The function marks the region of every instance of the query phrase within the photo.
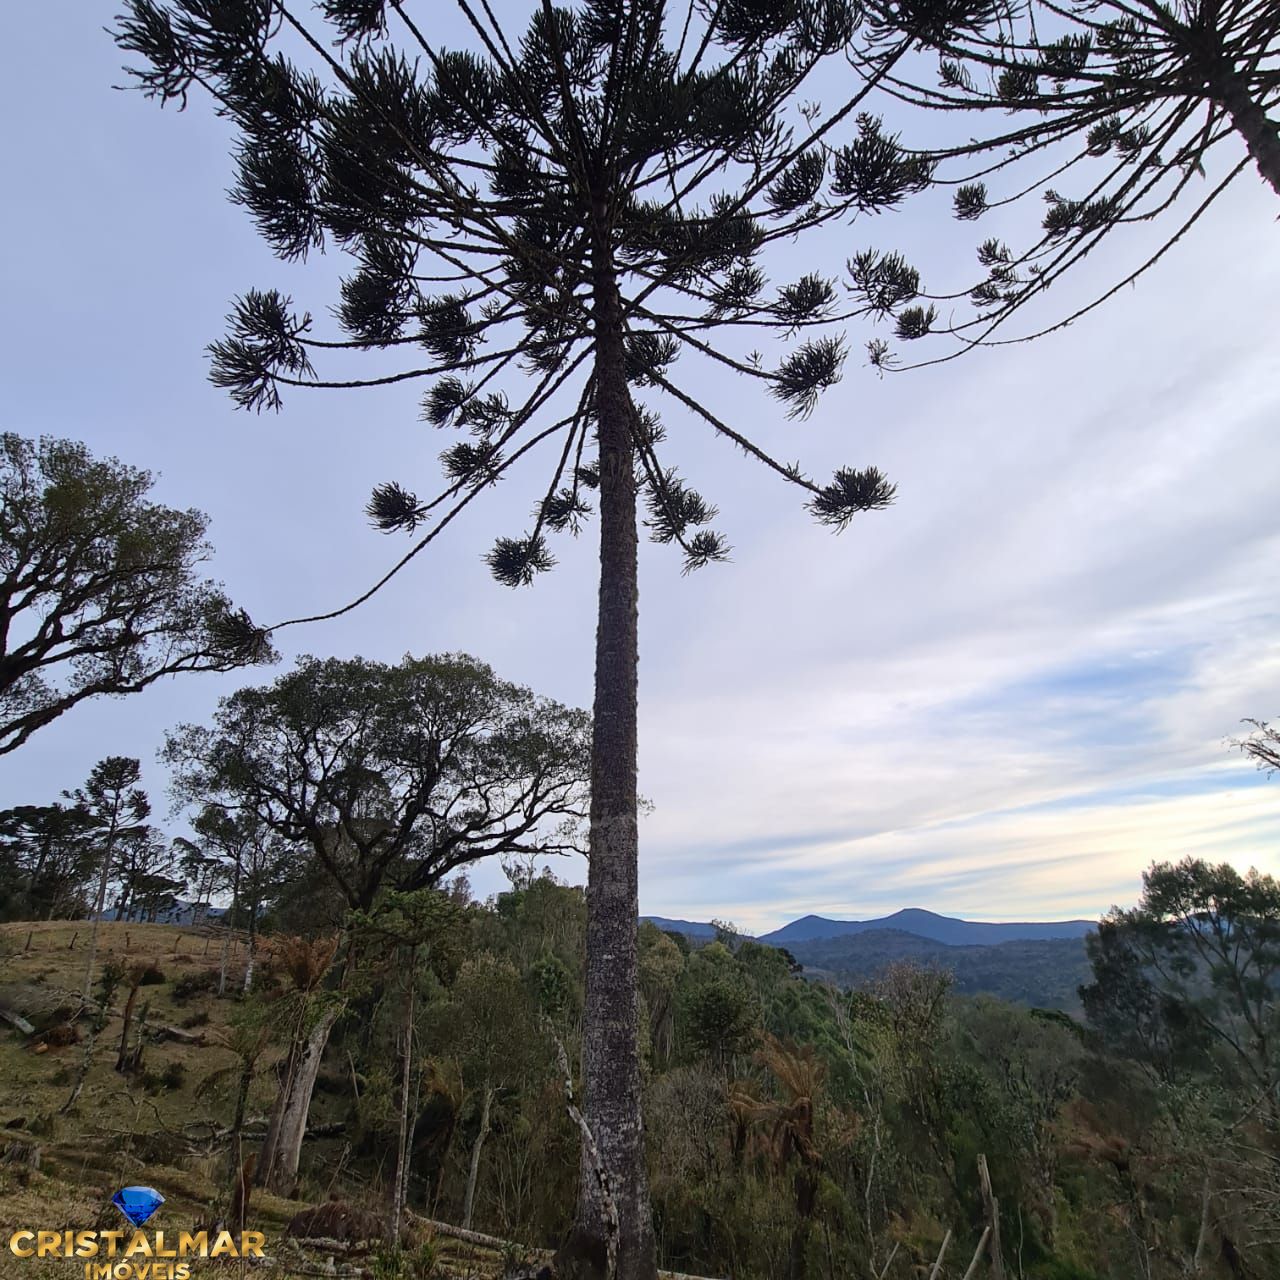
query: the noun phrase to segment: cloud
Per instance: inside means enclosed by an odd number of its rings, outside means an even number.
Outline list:
[[[736,566],[685,608],[679,624],[691,642],[647,686],[642,747],[645,782],[659,806],[646,825],[642,887],[652,911],[731,915],[743,924],[767,928],[800,911],[865,914],[912,904],[1005,918],[1095,912],[1135,897],[1148,862],[1194,852],[1279,869],[1274,841],[1280,789],[1246,785],[1224,742],[1244,716],[1277,714],[1280,541],[1274,519],[1277,362],[1248,308],[1230,312],[1232,279],[1213,292],[1216,331],[1186,315],[1133,331],[1134,307],[1096,315],[1091,330],[991,361],[983,356],[949,387],[942,430],[934,401],[917,389],[871,451],[903,486],[899,506],[858,523],[841,542],[779,515],[739,544]],[[1089,360],[1089,353],[1114,348],[1145,364],[1139,376]]]
[[[688,917],[727,915],[759,929],[806,910],[862,915],[914,905],[1000,917],[1086,915],[1134,897],[1147,862],[1192,851],[1273,868],[1280,783],[1260,784],[1223,745],[1245,715],[1280,715],[1280,541],[1275,522],[1279,261],[1274,249],[1274,196],[1245,179],[1150,274],[1061,334],[884,380],[860,362],[858,329],[847,371],[808,422],[786,422],[773,402],[725,371],[681,361],[680,372],[729,419],[821,478],[843,464],[878,464],[901,486],[898,504],[835,535],[812,524],[797,493],[665,404],[671,457],[719,508],[734,562],[684,579],[669,548],[642,548],[641,787],[656,809],[643,823],[643,908]],[[15,23],[13,74],[0,87],[11,117],[43,93],[44,49],[57,45],[65,90],[14,144],[27,191],[44,194],[0,209],[8,244],[2,385],[6,428],[64,434],[162,473],[159,496],[213,516],[214,573],[263,622],[335,606],[371,583],[404,546],[368,531],[361,512],[372,484],[392,478],[426,491],[443,438],[418,422],[416,391],[290,397],[279,418],[237,414],[205,380],[204,344],[219,335],[230,297],[250,285],[283,288],[325,323],[340,255],[293,267],[274,260],[223,194],[230,180],[226,130],[201,104],[180,117],[111,88],[121,59],[99,29],[61,22],[53,6],[25,6]],[[497,490],[368,607],[337,621],[280,634],[285,650],[379,657],[462,648],[490,660],[499,672],[575,705],[590,705],[595,618],[595,531],[555,548],[561,567],[532,590],[513,593],[491,584],[479,558],[497,533],[516,534],[545,482],[531,470]],[[219,694],[263,674],[181,681],[78,711],[0,765],[0,804],[51,799],[109,752],[140,755],[157,802],[164,782],[153,756],[170,724],[209,717]],[[939,291],[972,267],[971,233],[922,209],[842,229],[821,249],[830,272],[869,241],[906,249]],[[1063,315],[1136,259],[1147,231],[1137,227],[1050,290],[1038,318]],[[814,248],[799,244],[778,264],[812,270]],[[475,875],[483,892],[503,882],[492,868]],[[579,861],[554,868],[581,880]]]

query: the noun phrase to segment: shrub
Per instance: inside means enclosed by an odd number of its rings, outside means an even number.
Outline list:
[[[102,965],[97,984],[100,1001],[103,1006],[109,1005],[117,989],[125,979],[126,973],[125,967],[117,961],[109,960]]]
[[[216,991],[219,979],[219,972],[215,969],[201,969],[184,974],[175,981],[172,988],[172,994],[175,1001],[180,1002],[188,1000],[197,995],[210,993]]]
[[[386,1225],[379,1215],[342,1201],[331,1201],[324,1204],[301,1211],[288,1224],[286,1236],[296,1238],[322,1238],[336,1240],[346,1243],[381,1240]],[[394,1261],[388,1258],[388,1266]]]
[[[159,1072],[148,1070],[143,1073],[141,1080],[143,1088],[148,1092],[156,1093],[181,1089],[186,1079],[186,1068],[182,1062],[174,1060],[166,1064],[163,1070]]]

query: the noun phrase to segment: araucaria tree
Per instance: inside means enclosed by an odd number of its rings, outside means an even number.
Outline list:
[[[390,577],[517,462],[541,445],[550,455],[545,490],[526,527],[496,540],[488,561],[500,582],[523,585],[554,564],[549,535],[577,531],[597,504],[600,540],[583,1063],[586,1111],[603,1167],[586,1154],[575,1236],[560,1257],[565,1267],[602,1275],[614,1242],[621,1280],[652,1276],[656,1267],[643,1163],[638,1045],[636,752],[638,504],[651,538],[680,548],[686,570],[726,557],[714,506],[683,480],[667,454],[676,431],[701,427],[775,471],[822,523],[842,530],[856,514],[888,506],[895,490],[875,467],[845,468],[823,481],[772,455],[674,370],[681,356],[701,371],[715,364],[757,385],[787,418],[804,418],[841,373],[846,348],[840,322],[867,309],[861,298],[844,309],[835,282],[820,271],[770,283],[767,247],[894,204],[929,182],[929,166],[907,155],[859,104],[923,31],[952,30],[986,14],[986,0],[930,0],[904,8],[902,32],[878,35],[878,69],[836,102],[806,102],[825,66],[839,77],[858,31],[860,8],[849,0],[725,0],[668,7],[664,0],[586,0],[569,8],[535,3],[523,32],[505,29],[487,0],[456,0],[474,47],[452,51],[436,44],[432,6],[407,0],[322,0],[315,12],[278,0],[129,0],[115,30],[141,90],[169,104],[205,91],[237,131],[235,195],[282,260],[296,262],[318,247],[338,246],[354,259],[334,308],[342,334],[317,336],[312,319],[276,289],[252,289],[234,303],[228,336],[212,345],[212,378],[246,409],[278,408],[291,387],[357,387],[421,379],[423,418],[466,437],[442,450],[445,484],[426,500],[394,480],[374,490],[368,512],[378,528],[418,536]],[[377,350],[377,369],[360,376],[341,362]],[[616,1204],[620,1238],[608,1240],[606,1199]]]
[[[946,354],[936,356],[930,343],[912,364],[935,363],[983,346],[1027,340],[1064,327],[1116,294],[1158,262],[1234,181],[1260,176],[1280,196],[1280,7],[1267,0],[1038,0],[1014,5],[997,0],[986,23],[921,25],[917,52],[882,75],[881,90],[909,107],[956,116],[948,146],[919,141],[918,161],[930,165],[933,185],[951,188],[955,218],[979,225],[992,210],[1003,228],[1016,221],[1008,206],[1030,202],[1035,210],[1030,232],[1011,245],[987,232],[977,237],[977,269],[957,281],[952,260],[927,272],[947,271],[951,279],[923,284],[921,272],[898,255],[867,249],[849,259],[855,291],[882,316],[894,318],[894,338],[909,343],[933,333],[953,340]],[[1022,332],[1012,331],[1009,321],[1109,238],[1126,229],[1138,233],[1136,256],[1087,298],[1056,314],[1038,306]],[[867,344],[872,361],[883,368],[907,368],[885,338]],[[869,0],[888,33],[898,26],[901,7],[890,0]],[[881,70],[882,45],[875,40],[853,59],[866,74]]]
[[[151,475],[112,459],[95,459],[77,442],[44,438],[36,443],[11,432],[0,435],[0,755],[17,749],[35,733],[87,698],[136,692],[164,677],[186,671],[224,671],[275,657],[262,632],[252,626],[245,612],[234,608],[218,584],[198,577],[198,567],[212,552],[205,538],[207,518],[197,511],[176,511],[147,500]]]
[[[88,911],[87,887],[98,864],[94,819],[84,805],[55,803],[46,805],[23,805],[0,812],[0,920],[82,918]]]
[[[98,932],[104,909],[108,884],[115,869],[120,847],[125,840],[149,835],[150,830],[146,823],[151,811],[148,796],[138,785],[141,779],[140,762],[136,758],[113,756],[104,759],[94,766],[83,789],[66,795],[80,809],[87,812],[97,833],[99,879],[93,903],[90,932],[81,999],[88,1003],[92,987]]]

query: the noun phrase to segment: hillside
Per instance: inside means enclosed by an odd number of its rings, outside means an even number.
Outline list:
[[[85,960],[86,924],[61,922],[0,925],[0,1010],[26,1018],[35,1029],[30,1036],[0,1020],[0,1235],[22,1228],[115,1229],[123,1221],[109,1199],[119,1187],[137,1182],[157,1188],[166,1200],[151,1226],[190,1231],[226,1205],[225,1161],[209,1153],[209,1136],[225,1134],[237,1058],[229,1048],[238,1002],[214,998],[209,992],[182,993],[217,966],[219,940],[212,935],[167,925],[103,923],[99,933],[98,964],[153,965],[162,980],[140,987],[138,1007],[147,1024],[143,1075],[131,1080],[113,1070],[122,1026],[122,997],[118,995],[100,1036],[79,1099],[62,1115],[84,1055],[87,1025],[76,1023],[77,1043],[66,1044],[46,1032],[63,1024],[76,1003]],[[279,1260],[295,1257],[284,1241],[285,1228],[299,1211],[329,1196],[324,1186],[306,1185],[307,1199],[289,1200],[255,1189],[249,1208],[249,1224],[267,1234],[267,1254]],[[492,1276],[498,1269],[493,1251],[442,1237],[430,1243],[445,1275]],[[259,1137],[276,1086],[270,1074],[263,1072],[250,1093],[246,1135]],[[75,1259],[42,1259],[38,1274],[64,1280],[83,1280],[84,1265]],[[16,1257],[0,1248],[0,1280],[33,1280],[33,1263]],[[315,1262],[300,1258],[271,1270],[276,1277],[321,1274]],[[311,1127],[322,1128],[339,1101],[317,1092]],[[188,1038],[176,1039],[164,1030],[171,1027]]]
[[[350,947],[340,968],[325,941],[268,931],[250,996],[211,993],[221,940],[214,931],[120,924],[103,926],[103,959],[126,970],[155,969],[135,1000],[143,1059],[131,1075],[116,1072],[125,1000],[117,985],[91,1058],[91,1017],[75,1018],[86,931],[83,923],[0,928],[0,997],[5,1011],[34,1025],[0,1026],[0,1235],[6,1230],[119,1228],[109,1197],[121,1185],[155,1185],[164,1197],[156,1228],[190,1232],[230,1214],[233,1170],[261,1152],[268,1106],[288,1091],[281,1059],[334,1008],[296,1164],[277,1183],[281,1196],[252,1193],[245,1226],[265,1233],[272,1265],[251,1274],[365,1280],[529,1280],[571,1228],[583,1157],[561,1065],[580,1063],[586,905],[581,889],[538,878],[490,902],[470,904],[432,957],[384,947]],[[972,1207],[983,1169],[1025,1230],[1004,1274],[1032,1280],[1132,1280],[1132,1187],[1116,1180],[1116,1153],[1131,1153],[1171,1254],[1151,1280],[1186,1277],[1203,1231],[1203,1180],[1265,1196],[1274,1174],[1258,1135],[1234,1123],[1256,1100],[1241,1088],[1189,1134],[1172,1108],[1180,1101],[1126,1028],[1132,985],[1111,992],[1090,1033],[999,1000],[946,999],[936,973],[909,968],[871,999],[805,979],[828,971],[853,986],[894,958],[950,967],[960,994],[994,990],[1028,1003],[1072,1008],[1078,938],[955,948],[889,929],[797,945],[809,971],[799,976],[779,947],[688,946],[649,926],[640,931],[638,962],[646,980],[644,1118],[654,1220],[662,1224],[660,1264],[681,1275],[743,1280],[862,1276],[873,1253],[883,1280],[924,1280],[950,1237],[955,1250],[938,1276],[956,1280],[984,1237]],[[779,1159],[779,1119],[815,1150],[823,1172],[823,1202],[796,1266],[798,1158]],[[1232,1211],[1227,1227],[1257,1262],[1250,1275],[1279,1275],[1271,1217]],[[384,1245],[400,1116],[407,1120],[405,1251]],[[1222,1060],[1185,1034],[1176,1059],[1207,1092],[1223,1090]],[[37,1266],[0,1252],[0,1280],[85,1276],[75,1258]],[[239,1082],[250,1079],[240,1151],[232,1127]],[[868,1218],[862,1178],[873,1163],[884,1172]],[[1039,1209],[1047,1186],[1056,1211],[1051,1234]],[[1226,1268],[1200,1268],[1205,1280],[1230,1280]],[[456,1223],[480,1233],[459,1244]],[[1220,996],[1209,1013],[1230,1016]]]
[[[803,965],[807,977],[826,978],[845,986],[862,986],[893,961],[909,961],[948,970],[954,974],[956,992],[965,995],[989,994],[1021,1005],[1059,1009],[1073,1014],[1081,1011],[1077,988],[1090,980],[1090,969],[1083,939],[1013,940],[994,945],[956,946],[936,942],[899,930],[877,929],[841,937],[789,943],[788,950]]]

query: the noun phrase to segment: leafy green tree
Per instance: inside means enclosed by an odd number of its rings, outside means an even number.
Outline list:
[[[957,1120],[957,1082],[953,1059],[946,1052],[952,974],[945,970],[901,961],[888,965],[871,988],[877,1000],[873,1014],[887,1032],[885,1070],[911,1146],[930,1155],[935,1169],[943,1176],[957,1201],[961,1201],[960,1172],[952,1139]]]
[[[213,380],[246,409],[277,408],[291,386],[362,386],[426,379],[423,417],[471,435],[443,450],[444,488],[426,500],[395,480],[374,490],[368,511],[379,528],[419,535],[389,579],[535,446],[552,451],[547,486],[524,531],[497,539],[488,561],[499,581],[522,585],[554,563],[547,535],[580,529],[594,499],[600,514],[600,582],[596,661],[584,1097],[621,1215],[620,1280],[653,1276],[653,1241],[643,1169],[638,1046],[636,748],[638,503],[652,538],[681,548],[686,570],[727,557],[727,541],[710,528],[717,510],[671,466],[652,396],[797,487],[817,520],[836,529],[893,501],[893,487],[876,468],[841,468],[825,483],[774,457],[713,407],[696,372],[677,382],[677,357],[751,380],[791,419],[806,417],[822,391],[839,381],[846,349],[836,285],[817,269],[771,287],[760,258],[767,248],[861,213],[892,207],[930,176],[858,109],[872,88],[865,82],[823,108],[804,99],[825,68],[844,68],[861,12],[850,0],[789,4],[736,0],[669,11],[665,0],[589,0],[573,8],[538,4],[521,36],[499,21],[489,4],[457,3],[476,48],[447,50],[407,0],[324,0],[319,21],[281,0],[129,0],[115,31],[144,93],[180,104],[199,86],[237,130],[235,195],[279,256],[292,262],[333,244],[355,258],[335,308],[343,337],[315,337],[312,318],[276,289],[251,289],[235,303],[229,336],[213,345]],[[561,1262],[597,1275],[607,1266],[603,1202],[592,1177],[584,1177],[578,1228]],[[910,11],[883,64],[902,58],[926,24],[965,25],[987,0],[949,0]],[[363,377],[316,367],[347,350],[380,353]],[[770,359],[757,346],[771,335],[789,346]]]
[[[1096,933],[1087,936],[1086,945],[1093,979],[1079,989],[1087,1024],[1100,1035],[1104,1046],[1111,1052],[1134,1061],[1163,1081],[1174,1083],[1204,1067],[1208,1047],[1203,1029],[1190,1018],[1184,1008],[1156,985],[1149,973],[1135,933],[1118,921],[1103,918]]]
[[[928,289],[902,255],[868,250],[849,259],[854,286],[882,315],[895,318],[895,338],[908,343],[934,332],[957,339],[948,355],[920,358],[927,365],[985,344],[1023,340],[1066,326],[1131,283],[1161,259],[1222,193],[1251,167],[1280,195],[1280,64],[1280,14],[1274,5],[1246,0],[1187,0],[1177,5],[1145,0],[1031,0],[1025,5],[990,4],[985,20],[962,29],[942,22],[920,24],[920,53],[886,75],[884,88],[898,100],[930,112],[948,112],[964,123],[946,146],[925,146],[916,156],[937,183],[953,190],[955,217],[973,223],[995,209],[1002,229],[1012,221],[1009,205],[1030,200],[1044,212],[1021,248],[990,234],[977,246],[978,273]],[[1147,237],[1137,261],[1091,300],[1015,338],[1003,329],[1019,310],[1083,260],[1106,238],[1155,223],[1160,228],[1154,249]],[[903,26],[902,6],[874,0],[872,27],[893,43]],[[872,359],[883,368],[899,367],[899,358],[882,338],[870,344]],[[876,66],[878,43],[873,39],[860,60],[864,73]]]
[[[508,954],[521,973],[529,973],[538,962],[550,956],[576,971],[580,968],[585,932],[585,903],[581,887],[561,883],[545,870],[522,888],[499,894],[494,902],[497,917],[502,923],[501,933],[495,936],[484,934],[479,945],[486,949]],[[575,1014],[581,1004],[576,1001]]]
[[[731,1059],[751,1047],[758,1033],[760,1022],[760,1005],[754,986],[729,949],[721,943],[715,942],[702,947],[691,956],[679,986],[678,997],[678,1031],[681,1050],[689,1057],[710,1059],[721,1072],[727,1070]]]
[[[245,664],[275,660],[265,637],[213,582],[198,578],[198,566],[212,555],[206,539],[207,518],[197,511],[175,511],[147,500],[153,477],[113,458],[95,461],[81,443],[44,437],[38,443],[6,431],[0,438],[0,755],[16,750],[35,733],[87,698],[136,692],[164,677],[186,671],[227,671]]]
[[[223,879],[223,869],[218,859],[204,850],[199,842],[180,836],[174,839],[174,850],[178,868],[184,879],[186,891],[190,896],[194,920],[200,922],[207,916],[213,894],[221,887]]]
[[[112,919],[154,922],[158,915],[176,907],[178,893],[186,888],[185,878],[177,874],[180,850],[176,848],[156,829],[146,826],[120,835],[114,877],[117,895],[112,914]]]
[[[498,678],[490,667],[464,655],[441,655],[387,664],[360,659],[300,659],[296,668],[266,687],[242,689],[220,701],[213,727],[183,725],[169,736],[162,756],[174,768],[173,794],[182,801],[216,805],[297,848],[306,847],[351,912],[369,913],[384,889],[407,893],[435,888],[453,872],[490,855],[524,851],[565,852],[579,848],[578,829],[585,815],[590,726],[586,715]],[[295,1072],[275,1103],[276,1113],[294,1116],[290,1139],[258,1176],[286,1188],[296,1173],[315,1072]],[[337,1014],[308,1031],[307,1063],[317,1063]]]
[[[83,804],[65,805],[57,802],[47,805],[24,805],[0,812],[0,919],[48,919],[83,916],[89,910],[86,895],[89,881],[98,861],[93,818]]]
[[[121,843],[149,831],[145,822],[151,811],[148,796],[137,785],[141,778],[140,761],[135,758],[111,755],[94,766],[84,787],[66,795],[88,813],[97,831],[98,884],[92,908],[90,933],[81,998],[87,1003],[92,989],[98,932],[104,910],[108,885],[115,869]]]
[[[676,995],[680,978],[685,968],[685,957],[674,941],[649,920],[641,924],[639,943],[639,984],[649,1022],[649,1043],[653,1062],[665,1065],[671,1060],[675,1046]]]
[[[1078,1028],[1073,1029],[1068,1018],[1059,1023],[985,996],[959,1008],[957,1015],[959,1038],[994,1084],[1007,1109],[1013,1156],[1022,1166],[1023,1183],[1030,1192],[1029,1207],[1039,1217],[1045,1242],[1051,1247],[1059,1224],[1056,1186],[1059,1146],[1057,1127],[1062,1109],[1078,1092],[1085,1054]]]
[[[1140,975],[1167,1008],[1218,1047],[1224,1066],[1254,1092],[1274,1124],[1280,1125],[1280,882],[1253,869],[1243,875],[1228,864],[1215,865],[1189,857],[1176,864],[1156,863],[1144,874],[1142,899],[1131,911],[1113,907],[1102,926],[1120,933],[1140,964]]]
[[[218,995],[224,995],[232,929],[247,929],[245,961],[240,986],[247,995],[252,980],[258,925],[266,905],[277,897],[286,881],[296,872],[297,852],[273,833],[252,810],[231,811],[216,803],[204,803],[191,823],[197,835],[196,841],[180,841],[189,862],[189,870],[211,878],[214,886],[230,891],[231,903],[222,918],[225,930],[220,956]]]
[[[242,689],[220,700],[213,726],[181,726],[168,736],[163,757],[175,769],[174,793],[179,799],[223,806],[289,842],[305,843],[353,910],[369,911],[383,885],[404,891],[433,887],[457,869],[491,855],[522,851],[565,852],[577,849],[577,826],[585,815],[589,733],[587,716],[498,678],[490,667],[464,655],[441,655],[387,664],[360,659],[300,659],[295,669],[268,686]]]
[[[405,991],[401,1051],[402,1069],[399,1101],[396,1158],[389,1218],[388,1240],[393,1249],[399,1242],[408,1182],[409,1125],[419,953],[428,949],[438,953],[454,944],[465,910],[447,894],[436,890],[422,890],[412,893],[388,893],[380,899],[375,910],[353,913],[351,927],[360,937],[391,945],[395,956],[408,958],[402,969]],[[487,1129],[489,1098],[485,1098],[485,1125]],[[481,999],[492,999],[490,993],[482,993]]]
[[[460,1062],[463,1080],[479,1103],[477,1132],[471,1149],[463,1205],[463,1227],[471,1227],[483,1149],[490,1130],[493,1105],[498,1092],[516,1087],[542,1055],[536,1051],[542,1039],[536,1020],[533,1003],[515,966],[503,958],[482,952],[464,961],[453,984],[448,1015],[448,1049]]]

